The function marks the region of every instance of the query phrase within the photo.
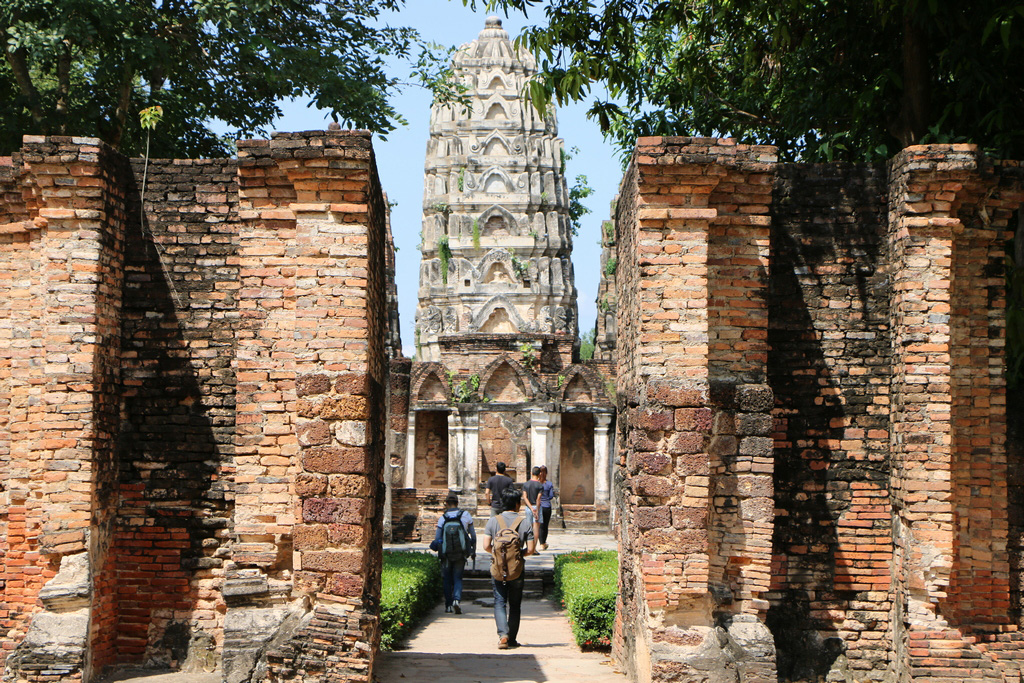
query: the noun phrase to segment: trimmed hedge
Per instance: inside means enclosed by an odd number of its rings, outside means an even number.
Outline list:
[[[442,591],[440,564],[434,554],[410,551],[384,551],[383,558],[380,616],[381,632],[381,650],[390,650],[408,634],[419,620],[436,605]]]
[[[614,627],[618,572],[618,552],[600,550],[569,553],[557,556],[554,562],[555,597],[565,607],[576,642],[582,649],[609,649]]]

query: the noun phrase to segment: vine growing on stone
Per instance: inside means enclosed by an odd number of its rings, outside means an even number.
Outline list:
[[[525,342],[519,346],[519,349],[523,363],[527,370],[532,370],[536,359],[535,350],[533,344],[529,342]]]
[[[441,273],[443,282],[446,286],[448,282],[448,270],[450,261],[452,254],[449,244],[449,239],[447,235],[442,235],[438,240],[438,253],[441,265]]]
[[[474,248],[479,249],[480,247],[480,239],[481,237],[478,219],[474,217],[472,224],[472,243]]]

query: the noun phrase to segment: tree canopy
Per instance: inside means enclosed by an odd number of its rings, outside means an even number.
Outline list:
[[[906,145],[927,142],[972,141],[1000,156],[1022,158],[1024,146],[1024,4],[1003,1],[897,0],[605,0],[599,3],[570,0],[490,0],[489,6],[526,12],[541,8],[547,24],[527,28],[517,41],[538,56],[540,72],[529,93],[536,104],[593,98],[589,114],[622,149],[630,149],[638,135],[730,135],[744,142],[776,144],[783,159],[822,160],[867,160],[887,158]]]
[[[353,126],[387,133],[400,119],[387,98],[399,83],[385,71],[385,56],[408,57],[418,38],[414,30],[382,25],[381,12],[401,8],[403,0],[43,0],[4,0],[0,5],[0,31],[4,40],[4,59],[0,61],[0,99],[5,105],[0,121],[0,155],[19,147],[22,133],[95,135],[128,153],[138,153],[145,137],[139,122],[139,111],[160,104],[164,117],[153,137],[153,154],[161,156],[200,156],[226,153],[230,144],[210,130],[210,120],[220,120],[243,136],[260,132],[281,113],[279,101],[289,98],[308,98],[311,104],[330,111],[334,119]]]

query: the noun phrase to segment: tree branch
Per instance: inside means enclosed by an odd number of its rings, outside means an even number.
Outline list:
[[[38,91],[32,81],[28,67],[25,48],[20,48],[16,50],[5,50],[7,60],[11,67],[18,85],[22,92],[29,99],[29,110],[34,121],[38,125],[42,123],[44,118],[40,105],[40,99]]]
[[[128,64],[125,64],[123,78],[120,88],[115,115],[115,123],[111,138],[108,142],[115,148],[119,147],[122,138],[124,133],[127,116],[131,100],[134,71]]]
[[[67,134],[68,108],[68,101],[70,89],[70,76],[72,60],[70,43],[66,40],[61,44],[62,49],[57,61],[56,69],[57,79],[57,99],[55,108],[58,119],[61,134]]]

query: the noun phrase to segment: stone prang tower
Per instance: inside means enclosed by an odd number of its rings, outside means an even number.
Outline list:
[[[440,338],[455,335],[565,335],[574,340],[577,331],[576,294],[570,258],[571,240],[568,191],[564,178],[563,140],[557,138],[554,112],[543,115],[522,98],[523,87],[535,71],[534,58],[524,51],[517,51],[497,17],[490,17],[478,38],[458,51],[452,60],[457,77],[467,86],[470,105],[435,105],[432,110],[426,157],[421,271],[416,318],[417,360],[442,361]]]

